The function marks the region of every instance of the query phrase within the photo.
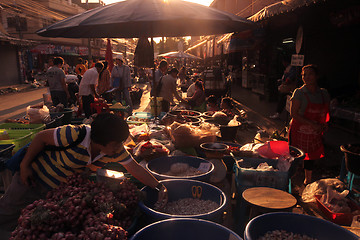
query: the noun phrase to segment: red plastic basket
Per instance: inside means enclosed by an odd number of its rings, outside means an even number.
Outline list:
[[[315,197],[317,204],[318,208],[323,212],[328,219],[334,223],[341,225],[349,225],[353,222],[352,221],[354,215],[351,213],[337,213],[333,212],[326,206],[320,201],[321,195],[315,195]],[[351,208],[352,212],[356,210],[360,210],[360,207],[353,201],[349,199],[349,207]]]

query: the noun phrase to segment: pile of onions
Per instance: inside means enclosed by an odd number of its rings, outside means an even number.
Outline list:
[[[140,199],[140,192],[133,183],[125,180],[120,183],[109,185],[91,182],[79,174],[75,174],[69,178],[67,182],[61,184],[58,188],[48,192],[46,199],[37,200],[22,210],[21,215],[18,220],[18,226],[12,233],[11,239],[52,239],[56,240],[61,239],[102,239],[106,240],[117,239],[123,240],[127,239],[127,233],[124,229],[129,228],[136,210],[138,202]]]

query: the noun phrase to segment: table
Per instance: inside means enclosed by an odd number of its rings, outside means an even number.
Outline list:
[[[297,201],[295,197],[288,193],[284,191],[272,188],[264,187],[256,187],[247,189],[243,192],[242,196],[244,200],[252,205],[249,216],[251,218],[255,216],[255,211],[254,206],[266,212],[268,211],[272,211],[287,210],[291,208],[296,205]]]

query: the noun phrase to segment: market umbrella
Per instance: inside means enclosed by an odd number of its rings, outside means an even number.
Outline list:
[[[99,7],[62,20],[37,31],[40,36],[49,37],[88,38],[102,38],[106,37],[117,38],[162,37],[196,36],[205,35],[220,34],[245,30],[256,26],[255,23],[232,14],[195,3],[178,0],[128,0]]]
[[[110,72],[111,72],[114,66],[113,59],[113,55],[111,45],[110,39],[108,37],[107,42],[107,44],[105,56],[105,59],[108,63],[108,67]]]
[[[141,37],[138,41],[134,54],[134,65],[140,67],[153,67],[154,61],[154,55],[153,50],[147,38],[145,37]]]
[[[158,57],[170,58],[174,58],[191,59],[195,59],[200,60],[201,58],[194,55],[187,53],[182,52],[184,51],[176,51],[174,52],[170,52],[158,55]]]

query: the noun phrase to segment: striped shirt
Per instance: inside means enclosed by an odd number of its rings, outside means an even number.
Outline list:
[[[125,165],[133,160],[127,151],[122,147],[115,156],[108,156],[102,153],[91,160],[90,137],[91,128],[87,125],[76,126],[70,125],[65,125],[55,129],[54,136],[55,146],[66,147],[78,139],[80,127],[86,126],[86,135],[83,141],[76,146],[64,150],[56,151],[52,150],[42,151],[34,160],[31,165],[32,168],[41,182],[49,188],[56,188],[61,182],[65,182],[67,177],[71,176],[73,173],[82,171],[87,167],[94,171],[105,166],[107,163],[114,162],[118,162]]]

